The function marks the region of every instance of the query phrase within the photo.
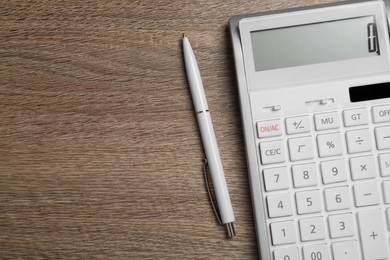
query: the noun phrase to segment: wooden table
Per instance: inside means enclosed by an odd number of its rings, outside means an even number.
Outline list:
[[[228,20],[232,15],[323,3],[327,1],[315,0],[213,1],[209,0],[175,1],[166,0],[86,1],[63,0],[21,1],[12,0],[0,2],[0,258],[39,258],[162,259],[254,259],[258,257],[252,213],[231,46],[227,26]],[[217,225],[207,194],[203,177],[203,162],[204,154],[183,65],[181,42],[181,33],[185,31],[192,43],[202,74],[236,217],[237,238],[228,240],[224,227]]]

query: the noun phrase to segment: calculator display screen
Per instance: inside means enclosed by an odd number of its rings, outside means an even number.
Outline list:
[[[373,100],[377,99],[390,98],[390,83],[378,83],[380,84],[363,85],[365,86],[350,87],[349,89],[349,93],[351,102],[357,102]]]
[[[263,71],[314,64],[375,56],[380,55],[375,21],[373,16],[361,17],[295,26],[251,32],[251,40],[256,71]]]

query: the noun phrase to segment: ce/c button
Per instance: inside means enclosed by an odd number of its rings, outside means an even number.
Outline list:
[[[284,140],[274,140],[276,141],[261,142],[260,145],[260,149],[261,161],[263,165],[276,163],[280,163],[285,162],[286,155],[284,146],[283,141]]]

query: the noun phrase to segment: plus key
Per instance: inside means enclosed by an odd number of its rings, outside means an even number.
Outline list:
[[[385,230],[384,215],[381,209],[373,209],[375,210],[370,210],[358,212],[358,224],[360,232],[360,238],[363,250],[364,259],[373,259],[386,259],[389,255],[386,235]]]

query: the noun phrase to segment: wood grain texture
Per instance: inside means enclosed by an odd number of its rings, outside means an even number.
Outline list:
[[[0,6],[0,258],[56,259],[61,258],[75,259],[86,258],[109,259],[254,259],[258,257],[251,206],[237,94],[227,21],[233,15],[321,3],[326,1],[283,0],[241,1],[226,0],[144,1],[98,1],[52,0],[30,1],[2,0]],[[228,241],[223,227],[217,225],[205,189],[202,170],[203,151],[182,61],[181,32],[186,32],[192,43],[201,71],[236,216],[237,238]]]

